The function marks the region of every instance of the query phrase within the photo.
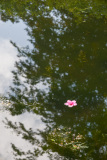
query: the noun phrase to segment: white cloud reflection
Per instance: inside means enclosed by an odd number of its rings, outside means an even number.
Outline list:
[[[22,22],[24,21],[20,20],[19,23],[14,23],[14,24],[9,21],[5,22],[2,21],[2,17],[1,16],[0,25],[0,94],[5,94],[7,90],[8,92],[8,88],[11,84],[12,78],[11,70],[12,72],[16,58],[17,51],[10,42],[10,40],[17,44],[17,45],[21,47],[25,47],[25,46],[29,45],[29,47],[32,47],[28,39],[29,38],[26,31],[24,29],[28,27]]]
[[[5,110],[5,106],[4,108],[0,103],[0,160],[13,160],[17,158],[15,157],[14,156],[13,151],[11,145],[12,144],[13,144],[22,151],[24,152],[28,152],[30,149],[32,153],[35,147],[36,149],[35,145],[33,145],[28,141],[24,139],[23,140],[22,134],[18,135],[15,131],[7,125],[6,124],[6,117],[7,119],[7,120],[12,122],[12,124],[15,124],[15,121],[19,127],[19,123],[22,123],[26,129],[27,130],[29,130],[31,127],[33,131],[37,131],[37,129],[43,130],[46,127],[44,123],[42,122],[41,117],[41,116],[34,114],[31,112],[26,112],[20,115],[16,116],[12,116],[9,112]],[[28,41],[27,40],[28,37],[25,30],[24,29],[26,28],[25,24],[21,21],[20,23],[16,24],[12,24],[11,22],[7,22],[5,23],[1,21],[0,22],[0,95],[6,95],[6,92],[8,92],[9,88],[12,84],[12,78],[13,76],[11,72],[14,68],[15,61],[17,61],[17,51],[15,47],[10,43],[10,40],[14,42],[19,46],[21,47],[24,46],[29,45]],[[41,83],[40,82],[37,86],[38,88],[42,86],[42,89],[45,89],[43,84]],[[46,158],[46,153],[42,158],[43,160],[49,158]],[[40,137],[36,137],[40,140],[41,140]],[[26,157],[22,157],[20,158],[24,158]]]
[[[9,41],[10,40],[4,39],[0,39],[0,94],[4,94],[8,89],[12,82],[12,74],[11,72],[14,66],[14,65],[16,58],[17,52],[16,50]]]
[[[43,130],[46,127],[44,123],[42,122],[41,118],[42,117],[31,112],[26,112],[20,115],[16,116],[11,116],[8,111],[4,110],[4,107],[3,110],[1,104],[0,107],[0,160],[14,160],[13,150],[12,149],[11,144],[13,144],[22,151],[24,152],[28,152],[30,149],[31,153],[36,147],[37,146],[33,145],[28,141],[24,139],[22,135],[23,131],[22,132],[22,133],[18,135],[16,131],[11,128],[7,125],[6,124],[6,119],[8,116],[8,120],[12,122],[12,124],[15,124],[16,121],[17,126],[20,123],[22,123],[26,129],[26,130],[30,130],[28,129],[33,128],[33,132],[37,131],[37,129]],[[38,137],[37,137],[38,139],[40,138]],[[19,129],[20,131],[20,126]],[[24,156],[23,158],[25,158]]]

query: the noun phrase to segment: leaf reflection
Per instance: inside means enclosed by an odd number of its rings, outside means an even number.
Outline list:
[[[88,159],[94,159],[105,158],[105,153],[101,154],[102,148],[106,147],[105,138],[106,140],[106,113],[105,109],[106,107],[105,100],[107,99],[106,70],[107,64],[106,59],[107,55],[106,50],[107,36],[105,18],[101,19],[102,16],[97,20],[98,15],[93,14],[93,9],[91,13],[90,13],[91,9],[86,8],[82,10],[79,6],[76,8],[65,8],[65,4],[59,10],[59,2],[55,3],[56,9],[49,9],[54,7],[52,2],[52,6],[47,3],[50,7],[49,8],[44,1],[25,1],[20,1],[18,6],[14,4],[16,3],[12,1],[8,3],[5,9],[6,12],[2,12],[2,20],[6,22],[9,18],[12,22],[16,22],[21,18],[26,24],[26,31],[29,36],[29,40],[33,47],[31,48],[27,46],[24,48],[19,47],[17,44],[11,41],[11,44],[18,50],[18,60],[15,64],[15,68],[13,71],[13,86],[10,86],[9,98],[13,105],[9,109],[12,115],[18,115],[22,113],[26,110],[31,111],[42,116],[42,121],[46,123],[47,127],[44,131],[38,130],[38,134],[31,129],[27,130],[22,123],[14,124],[7,119],[6,124],[18,134],[22,135],[22,138],[33,145],[37,145],[37,149],[26,152],[22,151],[16,146],[12,144],[13,151],[19,156],[25,155],[26,159],[39,156],[46,152],[49,156],[50,159],[64,159],[75,158],[84,159],[84,157]],[[50,132],[51,129],[61,126],[68,128],[71,127],[74,134],[79,134],[84,136],[89,147],[87,152],[83,151],[82,158],[80,152],[74,156],[72,153],[60,148],[56,148],[47,141],[47,136]],[[79,106],[70,110],[63,105],[66,99],[76,99],[78,102]],[[39,142],[35,135],[40,134],[43,139],[38,149]],[[93,18],[88,17],[87,13],[86,23],[80,23],[84,18],[87,11]],[[58,153],[55,155],[51,155],[50,150]],[[83,17],[78,17],[80,12]],[[75,23],[75,17],[77,17],[77,21]],[[1,7],[4,8],[4,2]],[[90,2],[84,1],[86,4]],[[13,9],[12,11],[9,6]],[[102,34],[103,36],[103,42],[102,39]]]

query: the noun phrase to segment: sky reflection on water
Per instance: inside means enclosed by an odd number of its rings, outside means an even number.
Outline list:
[[[11,41],[13,41],[17,43],[20,47],[25,47],[23,46],[29,45],[31,48],[31,44],[27,41],[28,37],[25,30],[26,26],[20,19],[20,22],[14,24],[9,21],[7,22],[0,21],[0,94],[2,95],[9,91],[9,86],[13,85],[12,84],[12,80],[13,76],[11,72],[13,70],[15,62],[17,59],[17,51],[15,47],[11,44]]]
[[[13,116],[8,112],[10,111],[6,111],[6,107],[5,109],[3,105],[2,107],[2,103],[0,103],[0,158],[4,160],[10,159],[13,160],[15,158],[13,153],[12,146],[10,145],[14,144],[17,147],[22,151],[24,152],[33,151],[36,147],[36,145],[32,145],[29,141],[26,141],[23,137],[24,132],[22,131],[19,135],[18,132],[14,128],[10,127],[9,128],[8,122],[12,122],[10,123],[14,124],[19,127],[19,131],[21,130],[20,125],[20,123],[24,125],[25,129],[28,130],[31,128],[33,128],[33,132],[35,132],[38,130],[36,129],[44,130],[45,126],[46,127],[44,123],[41,120],[41,116],[35,114],[31,112],[25,112],[22,114],[17,116]],[[40,136],[36,136],[37,139],[41,140],[41,138]],[[23,156],[22,156],[23,158],[25,157]],[[9,107],[8,105],[7,107]]]
[[[23,139],[23,134],[18,135],[18,133],[14,131],[15,130],[10,127],[9,128],[8,122],[12,122],[14,125],[14,123],[18,125],[18,124],[22,123],[27,130],[31,129],[32,127],[34,132],[38,130],[36,129],[44,130],[46,124],[42,122],[41,117],[42,116],[37,115],[32,112],[28,112],[26,111],[23,113],[17,116],[12,116],[8,110],[7,110],[9,106],[5,104],[5,106],[2,102],[2,100],[0,100],[0,148],[0,160],[6,160],[8,159],[13,160],[15,159],[12,148],[12,144],[13,144],[17,147],[24,152],[28,152],[30,149],[32,152],[35,147],[35,146]],[[20,23],[12,24],[10,21],[6,23],[0,21],[0,95],[3,96],[3,95],[8,96],[9,87],[13,85],[13,75],[11,71],[14,69],[14,66],[17,59],[17,52],[16,48],[12,45],[10,41],[14,41],[16,43],[21,47],[23,47],[29,44],[30,48],[31,46],[27,39],[28,37],[25,30],[26,26],[21,20]],[[38,87],[45,89],[46,88],[42,83],[38,83]],[[37,136],[37,139],[41,140],[41,136]],[[46,154],[41,158],[44,159],[47,157]],[[27,158],[25,157],[23,156],[23,158]]]
[[[9,87],[12,83],[12,74],[11,72],[14,66],[14,65],[16,58],[17,52],[16,50],[9,41],[8,39],[3,39],[3,38],[1,39],[0,37],[0,94],[3,94],[7,92]]]

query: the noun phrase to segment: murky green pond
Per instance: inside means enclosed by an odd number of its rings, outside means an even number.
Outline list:
[[[0,3],[0,160],[107,160],[107,1],[105,0],[80,0],[82,1],[74,0],[64,0],[60,1],[56,0],[51,1],[49,0],[25,0],[21,1],[15,0],[1,0]],[[76,100],[77,106],[72,107],[65,106],[64,103],[68,100]]]

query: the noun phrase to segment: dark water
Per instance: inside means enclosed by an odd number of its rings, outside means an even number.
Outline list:
[[[107,160],[107,100],[107,14],[106,16],[107,5],[106,1],[89,1],[89,9],[87,12],[85,4],[81,1],[79,8],[75,0],[75,4],[73,7],[68,0],[62,4],[58,1],[53,2],[47,1],[16,1],[10,0],[12,1],[1,1],[0,8],[0,76],[0,92],[1,96],[0,103],[0,160],[62,160],[100,160],[98,159]],[[78,105],[72,108],[67,107],[64,104],[68,99],[72,100],[76,100]],[[76,4],[77,10],[73,10]],[[78,134],[81,137],[77,138]],[[70,11],[70,4],[72,9]]]

